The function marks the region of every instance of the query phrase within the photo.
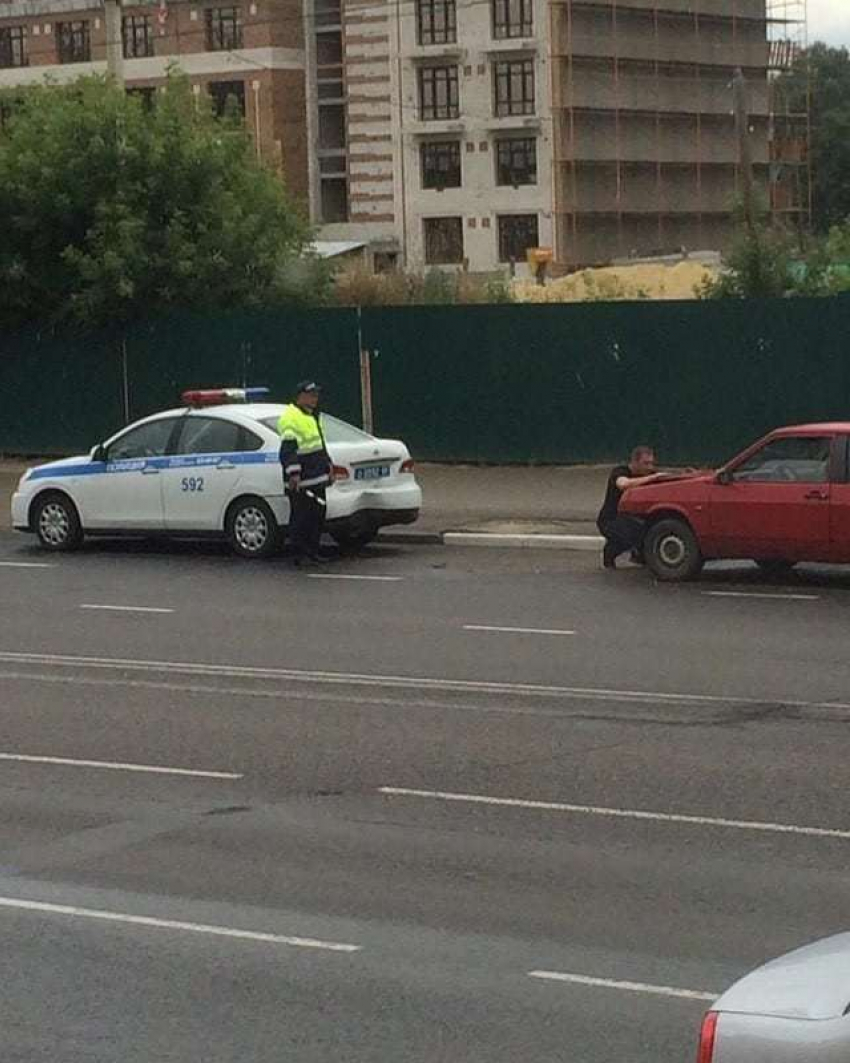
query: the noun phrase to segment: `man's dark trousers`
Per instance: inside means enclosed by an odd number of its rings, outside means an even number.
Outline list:
[[[598,523],[599,530],[606,540],[603,552],[603,560],[607,563],[612,562],[621,554],[632,551],[641,551],[646,528],[644,522],[638,518],[622,515],[612,520]]]
[[[326,488],[322,486],[303,488],[289,493],[291,508],[289,530],[289,538],[296,558],[316,558],[319,554],[320,541],[325,521],[326,508],[324,504]]]

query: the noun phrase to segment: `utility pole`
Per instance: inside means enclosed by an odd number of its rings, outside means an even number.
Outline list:
[[[106,47],[107,74],[122,88],[124,84],[123,57],[123,44],[121,0],[104,0]]]
[[[754,200],[753,177],[747,92],[747,85],[742,69],[737,67],[732,81],[735,120],[738,142],[739,170],[741,177],[743,205],[746,226],[750,235],[754,237],[756,230],[754,211]]]
[[[362,426],[367,433],[372,434],[374,429],[372,398],[371,357],[371,352],[364,348],[363,342],[362,319],[362,306],[357,306],[357,338],[359,354]]]

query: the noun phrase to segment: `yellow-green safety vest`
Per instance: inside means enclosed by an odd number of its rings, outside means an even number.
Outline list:
[[[294,403],[286,406],[278,422],[278,431],[281,437],[281,459],[284,469],[284,474],[287,478],[296,473],[300,476],[302,486],[316,485],[326,482],[329,478],[330,465],[318,416],[306,412]]]

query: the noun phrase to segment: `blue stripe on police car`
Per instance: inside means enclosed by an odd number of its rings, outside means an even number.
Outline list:
[[[276,464],[280,461],[278,454],[273,451],[222,453],[199,455],[180,455],[110,462],[94,462],[66,465],[50,465],[38,467],[31,472],[28,479],[63,478],[78,476],[105,475],[141,471],[147,468],[163,469],[213,467],[223,462],[235,465]]]

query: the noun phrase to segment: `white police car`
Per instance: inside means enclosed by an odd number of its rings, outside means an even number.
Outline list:
[[[87,536],[158,534],[179,537],[226,537],[239,555],[252,558],[270,555],[280,542],[279,529],[288,523],[289,505],[284,493],[276,426],[284,405],[258,401],[268,394],[265,388],[188,391],[182,397],[186,407],[149,416],[121,430],[86,456],[68,458],[31,468],[23,475],[12,500],[12,523],[16,530],[34,533],[43,547],[53,551],[74,549]],[[422,498],[408,449],[399,441],[378,439],[336,418],[323,413],[322,424],[335,473],[335,483],[327,492],[327,532],[342,545],[362,545],[374,538],[380,527],[416,521]]]

